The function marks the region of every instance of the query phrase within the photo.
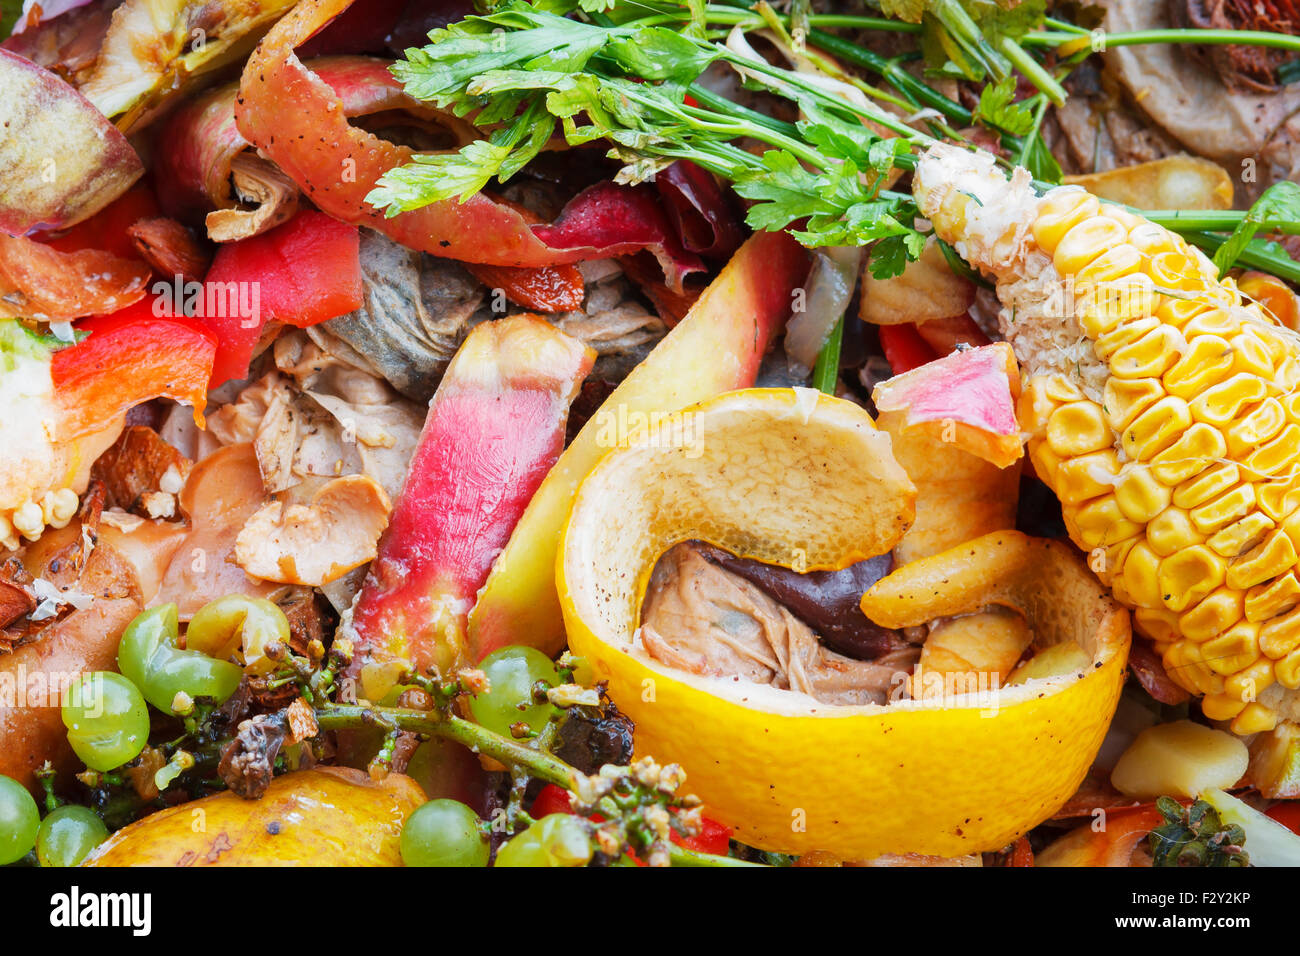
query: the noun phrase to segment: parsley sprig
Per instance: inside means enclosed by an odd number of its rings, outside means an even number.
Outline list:
[[[470,197],[494,179],[503,183],[529,162],[558,134],[574,147],[600,140],[610,144],[609,155],[624,164],[618,176],[624,182],[644,181],[675,160],[688,159],[730,181],[738,194],[752,201],[746,220],[756,230],[786,229],[806,246],[881,244],[873,271],[890,276],[919,253],[925,238],[913,226],[917,211],[910,197],[883,189],[893,167],[911,165],[912,147],[930,140],[865,98],[851,102],[805,75],[779,67],[694,31],[639,21],[599,24],[568,17],[577,4],[546,0],[531,5],[514,2],[432,33],[429,46],[409,51],[393,70],[411,95],[473,120],[488,136],[453,153],[424,154],[383,176],[367,200],[391,216],[441,200]],[[752,112],[718,96],[694,98],[692,86],[703,71],[716,62],[729,63],[741,72],[747,85],[795,102],[802,118],[795,124],[760,122]],[[870,120],[883,135],[863,124]]]

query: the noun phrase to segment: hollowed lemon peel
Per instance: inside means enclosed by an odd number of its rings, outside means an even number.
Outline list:
[[[747,845],[796,854],[822,848],[846,860],[906,851],[951,857],[1001,847],[1051,814],[1077,788],[1110,720],[1121,684],[1128,641],[1128,619],[1066,548],[1002,532],[1003,546],[984,548],[1008,600],[1017,602],[1046,644],[1069,636],[1094,651],[1091,673],[1042,679],[987,695],[853,707],[826,705],[798,693],[726,678],[697,676],[650,659],[636,638],[641,600],[657,557],[676,543],[696,538],[766,562],[804,569],[837,568],[893,547],[911,522],[915,491],[866,412],[851,403],[803,390],[753,389],[724,395],[684,410],[674,427],[638,436],[606,455],[581,485],[563,534],[557,562],[557,582],[571,650],[585,657],[614,700],[636,723],[637,751],[684,766],[689,789]],[[929,613],[930,596],[893,589],[931,582],[922,572],[946,566],[960,577],[960,548],[899,570],[872,589],[894,613]],[[1025,570],[1036,561],[1051,581],[1041,593],[1062,600],[1061,614],[1039,604]],[[959,602],[999,603],[969,587]]]

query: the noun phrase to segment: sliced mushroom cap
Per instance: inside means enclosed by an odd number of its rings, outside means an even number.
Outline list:
[[[391,503],[383,487],[365,475],[351,475],[327,481],[306,504],[269,502],[250,517],[236,539],[235,559],[247,574],[266,580],[289,584],[322,586],[375,557],[378,539],[387,526]]]

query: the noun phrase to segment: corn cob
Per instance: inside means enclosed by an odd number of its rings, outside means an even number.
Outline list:
[[[1241,735],[1271,730],[1281,718],[1300,718],[1300,481],[1300,339],[1218,273],[1211,260],[1174,233],[1074,187],[1055,188],[1039,198],[1023,168],[1006,179],[987,155],[940,144],[920,160],[914,187],[921,211],[968,262],[995,277],[1002,308],[999,324],[1022,364],[1025,382],[1018,411],[1036,473],[1059,497],[1069,534],[1160,654],[1171,679],[1202,698],[1203,712]]]

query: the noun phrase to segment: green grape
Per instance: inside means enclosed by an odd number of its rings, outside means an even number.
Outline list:
[[[36,841],[38,859],[42,867],[70,867],[79,865],[88,854],[108,837],[108,830],[101,818],[88,808],[76,805],[65,805],[54,810],[41,822]]]
[[[405,865],[416,867],[485,867],[489,858],[489,845],[479,827],[480,819],[471,808],[455,800],[437,799],[423,804],[412,813],[404,825],[400,840],[400,852]]]
[[[549,703],[535,704],[532,693],[534,683],[540,680],[554,685],[560,682],[553,663],[544,653],[533,648],[509,645],[486,656],[480,665],[489,680],[489,690],[470,698],[470,708],[475,720],[485,727],[505,736],[511,736],[511,725],[520,722],[527,724],[532,731],[537,732],[545,725],[553,709]]]
[[[95,672],[82,676],[70,689],[62,709],[62,719],[74,752],[89,768],[103,772],[113,770],[140,754],[147,742],[150,724],[146,703],[136,685],[120,674],[109,672]]]
[[[284,612],[269,600],[237,594],[231,594],[217,599],[205,605],[194,614],[186,629],[186,647],[222,660],[235,656],[249,673],[262,676],[275,668],[275,661],[265,653],[271,643],[289,645],[290,626]]]
[[[208,697],[222,703],[236,690],[242,676],[242,668],[230,662],[216,659],[196,650],[178,649],[178,613],[176,604],[165,604],[148,610],[137,616],[125,630],[118,647],[118,667],[122,674],[138,687],[147,701],[161,711],[174,715],[173,705],[179,692],[191,698]]]
[[[507,842],[498,852],[494,865],[509,867],[573,867],[585,865],[592,857],[593,851],[587,828],[579,817],[570,814],[559,813],[546,816]]]
[[[40,817],[37,805],[30,793],[18,781],[6,776],[0,776],[0,866],[11,864],[25,857],[36,843]]]

